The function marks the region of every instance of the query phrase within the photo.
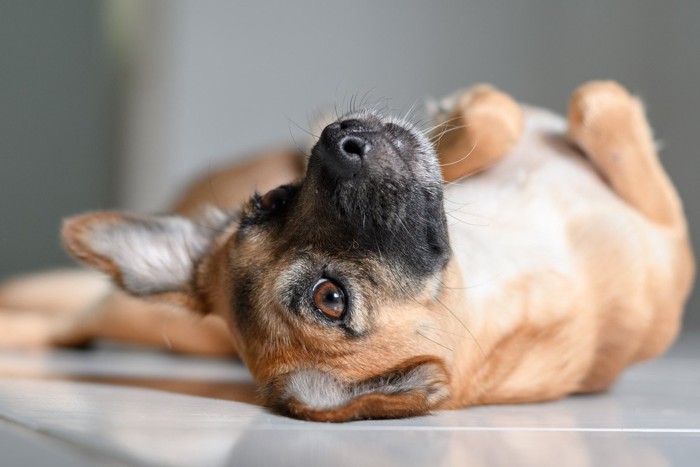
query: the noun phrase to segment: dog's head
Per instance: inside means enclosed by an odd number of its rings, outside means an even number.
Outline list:
[[[90,214],[69,220],[64,227],[64,243],[77,258],[110,274],[121,288],[133,295],[176,302],[199,312],[220,314],[229,323],[235,346],[257,381],[267,404],[278,411],[306,419],[333,421],[418,415],[436,407],[448,398],[449,375],[446,370],[444,349],[421,332],[444,316],[441,301],[451,256],[443,204],[442,178],[434,150],[422,133],[408,124],[370,112],[355,112],[326,127],[312,151],[304,180],[253,197],[235,214],[228,215],[213,208],[194,220],[175,216],[140,217],[111,213]]]

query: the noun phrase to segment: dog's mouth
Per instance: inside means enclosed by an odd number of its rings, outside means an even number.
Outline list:
[[[326,127],[312,150],[305,179],[300,189],[296,215],[298,231],[304,232],[305,237],[314,239],[315,247],[321,246],[325,249],[372,251],[389,260],[394,259],[421,275],[432,272],[445,264],[449,256],[449,247],[443,203],[442,177],[434,149],[425,136],[410,124],[371,112],[356,112],[342,118]]]

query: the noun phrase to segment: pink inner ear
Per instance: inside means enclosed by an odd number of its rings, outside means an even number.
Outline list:
[[[422,415],[437,407],[449,398],[449,379],[443,363],[434,357],[417,357],[407,361],[384,374],[356,382],[343,382],[325,372],[311,369],[294,371],[277,377],[265,386],[263,391],[270,406],[277,411],[299,418],[318,421],[332,421],[336,422],[362,419],[383,418],[396,418]]]

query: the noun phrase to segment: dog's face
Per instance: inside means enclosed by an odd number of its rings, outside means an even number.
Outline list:
[[[407,124],[368,111],[348,115],[326,127],[312,151],[304,180],[253,197],[235,216],[212,211],[193,221],[177,217],[138,218],[113,214],[94,214],[69,220],[64,231],[65,244],[76,257],[113,275],[118,285],[133,294],[173,300],[202,312],[217,313],[228,321],[236,347],[258,382],[267,404],[279,411],[302,418],[337,421],[341,420],[418,415],[435,407],[448,396],[448,377],[439,347],[420,332],[442,314],[434,311],[443,291],[444,273],[451,256],[443,206],[442,179],[434,150],[422,133]]]

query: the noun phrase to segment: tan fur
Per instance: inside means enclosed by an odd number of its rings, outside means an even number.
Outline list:
[[[311,408],[293,398],[289,399],[284,393],[286,388],[283,374],[281,378],[276,378],[267,386],[268,398],[279,401],[278,411],[290,414],[298,418],[321,422],[332,422],[340,420],[375,419],[392,418],[421,415],[436,406],[436,402],[430,402],[431,395],[422,389],[411,391],[405,391],[397,395],[390,395],[373,393],[361,395],[352,400],[349,404],[335,408],[319,410]],[[396,379],[422,365],[431,365],[435,367],[434,379],[430,384],[439,386],[446,385],[448,381],[447,372],[441,360],[435,358],[417,357],[405,361],[393,368],[385,371]],[[443,402],[439,395],[437,404]]]
[[[188,216],[194,216],[203,205],[211,205],[225,207],[236,207],[248,199],[254,190],[263,193],[302,176],[305,168],[305,156],[299,152],[279,150],[254,157],[249,162],[220,170],[208,175],[195,183],[185,191],[179,200],[175,203],[173,211]]]
[[[641,103],[615,82],[591,82],[578,89],[571,98],[566,141],[547,140],[551,135],[525,134],[523,110],[512,98],[487,85],[454,96],[434,135],[447,183],[447,201],[509,176],[530,162],[533,166],[520,181],[516,175],[506,181],[533,195],[533,200],[521,199],[522,210],[556,215],[566,256],[559,266],[555,257],[543,260],[542,270],[535,258],[506,258],[523,268],[481,282],[473,283],[470,259],[487,260],[473,239],[490,238],[459,224],[450,234],[455,254],[443,273],[405,303],[369,301],[362,307],[373,310],[370,335],[360,340],[344,340],[339,332],[298,323],[269,298],[275,296],[275,280],[266,281],[255,297],[254,309],[266,311],[255,319],[266,320],[266,335],[241,327],[230,312],[231,267],[246,268],[263,258],[272,266],[264,273],[274,279],[294,265],[292,256],[275,256],[264,234],[239,245],[233,232],[223,232],[198,267],[196,292],[150,297],[211,314],[199,322],[158,303],[150,303],[111,292],[85,314],[62,321],[59,333],[36,314],[21,323],[21,314],[8,312],[33,306],[21,297],[38,286],[20,282],[0,288],[1,319],[16,326],[12,338],[0,336],[0,346],[76,344],[95,338],[112,338],[196,353],[241,355],[258,383],[267,385],[272,396],[283,398],[285,376],[303,367],[314,367],[346,382],[367,380],[433,361],[445,371],[430,369],[433,380],[449,387],[449,395],[431,403],[421,391],[390,395],[377,393],[362,395],[345,405],[319,411],[291,398],[283,409],[295,416],[321,421],[417,415],[436,408],[455,408],[471,405],[538,401],[606,389],[626,366],[662,353],[677,335],[684,305],[694,277],[694,263],[681,203],[657,156]],[[192,215],[202,202],[240,205],[256,182],[264,190],[298,177],[302,170],[296,153],[275,153],[240,170],[230,169],[196,185],[177,205],[180,212]],[[516,158],[537,150],[538,144],[551,148],[559,144],[576,144],[611,188],[604,187],[584,161],[567,160],[565,169],[582,176],[571,184],[595,188],[568,199],[536,198],[537,182],[553,175],[541,171],[537,163]],[[112,262],[95,254],[84,240],[91,222],[110,220],[111,213],[71,221],[64,232],[67,248],[76,256],[109,274],[120,284],[121,274]],[[514,236],[520,232],[495,220],[491,232]],[[393,277],[385,274],[377,284],[365,284],[383,291],[393,288]],[[452,216],[464,223],[459,207]],[[365,266],[381,272],[381,263]]]
[[[440,156],[443,178],[448,182],[460,179],[484,169],[506,155],[517,142],[523,129],[523,115],[519,105],[509,96],[488,85],[478,85],[453,97],[456,102],[449,103],[454,106],[452,112],[437,118],[440,123],[433,133],[437,139],[436,148]]]

